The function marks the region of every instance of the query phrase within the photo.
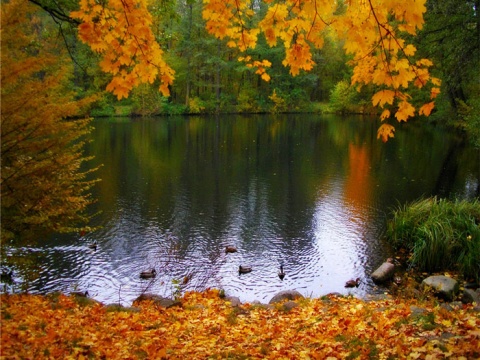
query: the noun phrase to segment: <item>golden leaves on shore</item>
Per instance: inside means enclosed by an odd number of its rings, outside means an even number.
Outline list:
[[[85,358],[194,359],[217,358],[281,359],[370,358],[432,358],[457,357],[474,358],[480,356],[480,318],[471,305],[448,311],[433,303],[420,304],[413,302],[386,300],[366,302],[351,298],[302,299],[299,306],[287,312],[280,306],[271,308],[261,305],[247,304],[232,308],[228,301],[221,300],[216,289],[201,293],[187,293],[181,300],[182,306],[165,309],[148,302],[139,303],[139,308],[110,310],[101,304],[85,306],[66,296],[48,297],[29,295],[2,295],[1,316],[2,358]],[[420,315],[412,315],[412,305],[424,308]]]

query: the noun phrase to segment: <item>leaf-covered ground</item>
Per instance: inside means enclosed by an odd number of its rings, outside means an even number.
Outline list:
[[[137,308],[109,308],[97,303],[89,304],[82,299],[64,296],[1,295],[1,359],[162,359],[371,359],[419,358],[424,359],[480,359],[480,314],[470,304],[448,309],[433,301],[420,303],[413,300],[384,300],[367,302],[352,298],[333,297],[318,299],[306,299],[298,301],[298,306],[288,311],[280,305],[273,308],[247,304],[235,307],[219,297],[218,291],[211,290],[201,293],[187,293],[181,300],[182,305],[166,309],[149,302],[141,302]]]

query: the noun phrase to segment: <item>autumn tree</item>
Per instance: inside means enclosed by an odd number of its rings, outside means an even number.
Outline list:
[[[90,132],[89,119],[74,119],[93,99],[75,100],[75,94],[67,89],[68,79],[72,69],[63,49],[63,44],[59,48],[51,38],[50,29],[37,13],[38,9],[25,0],[12,0],[2,4],[1,32],[2,36],[1,67],[1,157],[1,235],[3,245],[7,239],[17,241],[30,234],[51,231],[65,232],[87,228],[89,217],[84,210],[93,201],[88,191],[95,181],[87,178],[90,171],[81,171],[81,164],[88,159],[82,155],[83,137]]]
[[[385,108],[380,116],[383,121],[395,116],[397,121],[406,121],[417,114],[429,116],[434,106],[433,100],[439,92],[440,79],[430,76],[429,68],[433,65],[429,59],[415,59],[416,47],[406,40],[417,33],[424,23],[423,16],[426,11],[425,0],[375,0],[338,2],[330,0],[264,0],[268,10],[259,22],[252,22],[260,7],[258,2],[250,0],[205,0],[203,12],[207,31],[219,39],[225,39],[227,46],[238,49],[243,53],[239,60],[256,69],[256,73],[267,81],[271,78],[267,72],[272,63],[266,59],[255,59],[248,53],[256,47],[261,33],[271,47],[281,42],[285,49],[283,65],[289,68],[292,76],[297,76],[302,71],[310,71],[315,64],[311,49],[323,47],[327,33],[332,32],[344,42],[344,51],[352,57],[350,63],[353,67],[352,84],[359,88],[368,84],[375,84],[379,88],[372,98],[373,105]],[[114,76],[108,88],[120,98],[128,96],[129,91],[140,83],[153,82],[157,76],[161,82],[160,90],[166,95],[173,80],[174,73],[164,60],[163,52],[151,33],[151,17],[145,0],[108,0],[100,4],[93,0],[80,0],[80,10],[70,14],[76,19],[80,20],[79,33],[80,38],[103,56],[102,68]],[[408,93],[409,88],[426,88],[430,99],[422,105],[412,104],[411,97]],[[384,141],[394,136],[394,127],[384,122],[377,134]]]

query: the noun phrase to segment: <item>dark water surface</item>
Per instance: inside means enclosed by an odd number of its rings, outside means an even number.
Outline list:
[[[459,142],[451,132],[414,123],[397,127],[396,138],[385,144],[375,138],[378,121],[359,117],[345,118],[304,114],[269,116],[222,116],[218,118],[180,117],[131,120],[127,119],[99,119],[94,121],[93,142],[88,145],[88,153],[95,156],[92,166],[104,164],[97,174],[103,179],[93,191],[98,200],[94,210],[103,212],[93,221],[104,228],[86,235],[55,236],[28,252],[37,254],[40,276],[28,286],[31,292],[88,290],[91,296],[105,303],[120,302],[128,304],[144,290],[168,296],[178,292],[217,287],[242,300],[267,302],[277,291],[294,288],[307,296],[320,296],[331,292],[350,293],[360,296],[379,291],[369,279],[369,274],[392,253],[382,237],[390,210],[400,204],[429,195],[465,198],[479,196],[479,153]],[[139,272],[155,267],[159,275],[152,282],[139,279]],[[358,277],[363,280],[358,289],[344,289],[345,280]],[[254,267],[250,274],[238,275],[239,264]],[[282,282],[277,275],[280,263],[284,265],[286,276]],[[225,254],[225,245],[237,246],[238,253]],[[97,251],[89,249],[88,242],[98,241]]]

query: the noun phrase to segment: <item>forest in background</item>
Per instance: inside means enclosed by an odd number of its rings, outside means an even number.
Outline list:
[[[73,21],[59,21],[58,13],[65,15],[78,8],[77,1],[52,2],[48,0],[35,0],[44,10],[43,17],[52,16],[56,23],[50,29],[52,40],[65,43],[74,64],[74,73],[71,86],[82,97],[94,94],[102,94],[89,110],[91,116],[133,115],[137,116],[182,114],[312,112],[375,113],[379,110],[372,106],[372,96],[381,88],[375,85],[363,86],[359,93],[351,84],[352,68],[347,64],[352,55],[345,55],[344,43],[333,36],[326,37],[323,48],[314,50],[312,58],[316,65],[308,72],[301,70],[299,75],[292,77],[282,62],[285,56],[285,48],[280,44],[270,47],[264,37],[260,36],[256,48],[248,50],[252,58],[268,59],[272,64],[268,71],[271,81],[265,82],[255,73],[256,69],[237,60],[241,54],[238,49],[227,46],[228,39],[219,40],[208,34],[202,14],[203,2],[192,0],[166,0],[153,2],[149,7],[154,22],[153,31],[157,41],[163,49],[166,62],[175,70],[175,81],[170,87],[170,97],[164,97],[158,90],[158,79],[152,84],[144,84],[133,89],[129,97],[120,101],[114,96],[104,91],[111,78],[100,70],[100,56],[94,53],[77,38],[77,23]],[[442,79],[442,91],[436,101],[436,110],[431,118],[435,121],[446,122],[468,130],[475,142],[480,146],[480,74],[478,70],[480,54],[480,31],[479,0],[442,0],[438,1],[428,1],[424,27],[415,38],[410,39],[418,49],[416,58],[427,58],[433,61],[432,75]],[[253,21],[260,21],[267,8],[263,2],[259,2],[258,16],[254,16]]]

